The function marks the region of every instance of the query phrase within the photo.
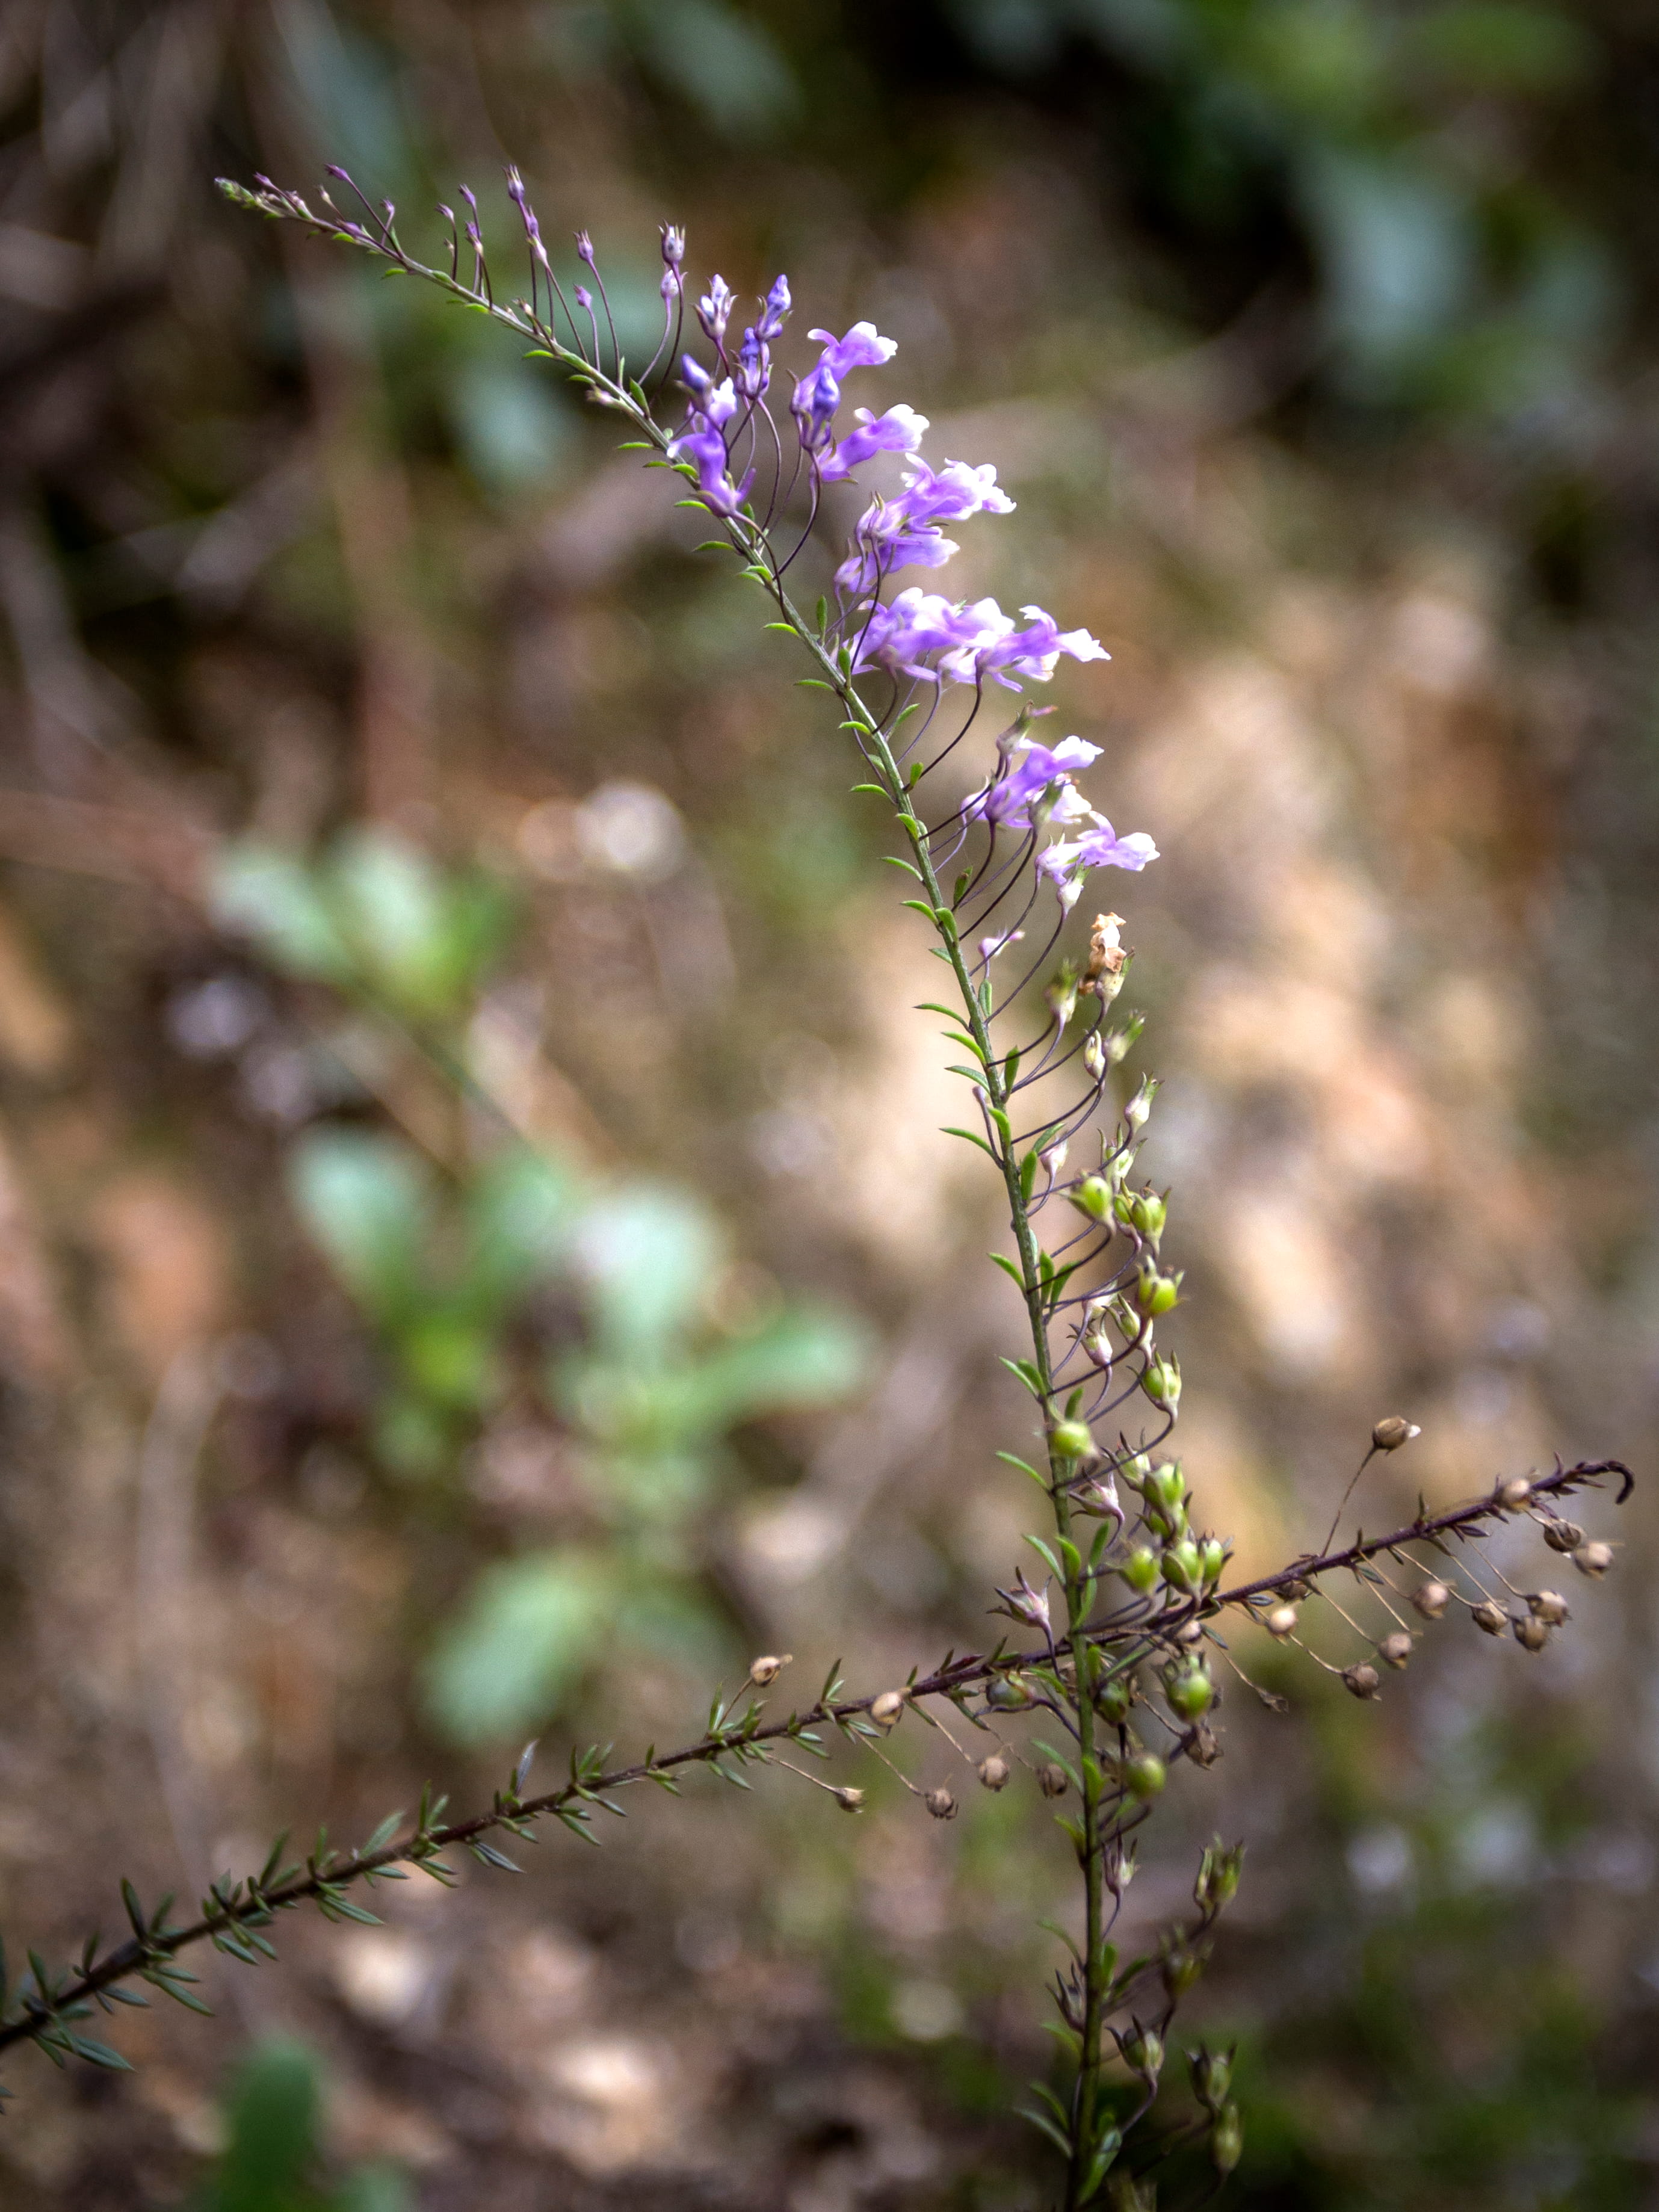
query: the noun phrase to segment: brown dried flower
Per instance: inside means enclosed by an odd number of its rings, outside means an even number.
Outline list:
[[[1342,1677],[1345,1686],[1353,1696],[1363,1700],[1375,1699],[1378,1693],[1380,1678],[1376,1668],[1367,1662],[1358,1662],[1344,1671]]]
[[[949,1788],[942,1785],[926,1791],[924,1800],[927,1811],[935,1820],[946,1820],[956,1818],[958,1809],[957,1801]]]

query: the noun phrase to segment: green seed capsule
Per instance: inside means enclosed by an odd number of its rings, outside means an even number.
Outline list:
[[[1070,1195],[1071,1202],[1081,1212],[1094,1221],[1104,1221],[1108,1217],[1112,1206],[1113,1195],[1110,1184],[1101,1176],[1092,1175],[1085,1178]]]
[[[1172,1709],[1188,1722],[1196,1722],[1208,1711],[1214,1699],[1214,1686],[1208,1674],[1200,1668],[1178,1674],[1168,1686],[1166,1694]]]
[[[1198,1547],[1190,1538],[1184,1538],[1165,1548],[1161,1563],[1161,1571],[1164,1580],[1176,1589],[1183,1591],[1192,1591],[1198,1588],[1201,1578],[1201,1561]]]
[[[1166,1784],[1167,1771],[1164,1762],[1152,1753],[1143,1751],[1122,1764],[1119,1778],[1128,1794],[1142,1802],[1150,1800],[1161,1793]]]
[[[1060,1420],[1049,1431],[1050,1449],[1057,1457],[1070,1461],[1079,1460],[1093,1453],[1095,1447],[1092,1433],[1085,1423],[1075,1420]]]
[[[1118,1571],[1129,1587],[1139,1595],[1147,1595],[1158,1581],[1159,1567],[1158,1555],[1147,1546],[1137,1546]]]

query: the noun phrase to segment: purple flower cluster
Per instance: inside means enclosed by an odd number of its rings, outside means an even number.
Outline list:
[[[911,586],[883,601],[882,586],[902,568],[940,568],[959,549],[945,530],[979,514],[1008,514],[1015,503],[997,481],[995,466],[946,460],[937,469],[920,457],[928,419],[902,402],[879,414],[857,407],[853,427],[836,435],[844,382],[854,371],[885,365],[897,344],[862,320],[840,337],[821,328],[810,333],[822,348],[817,363],[797,383],[790,404],[799,448],[817,487],[848,481],[858,465],[884,453],[905,457],[897,495],[874,497],[856,523],[848,555],[836,572],[839,635],[851,650],[853,671],[883,670],[897,680],[982,688],[988,681],[1011,690],[1050,680],[1062,654],[1082,663],[1110,657],[1086,629],[1063,631],[1042,608],[1024,606],[1018,621],[989,597],[967,604]],[[1039,853],[1036,867],[1069,908],[1090,868],[1108,866],[1138,871],[1158,855],[1151,837],[1140,831],[1121,838],[1078,790],[1071,772],[1097,758],[1099,749],[1072,737],[1050,750],[1023,736],[1006,752],[998,775],[966,805],[964,817],[1037,836],[1051,828],[1069,833]],[[732,358],[726,338],[735,295],[718,275],[696,307],[699,324],[719,356],[714,373],[685,356],[681,377],[691,399],[687,427],[668,450],[696,466],[700,497],[718,515],[736,516],[753,489],[753,466],[734,481],[732,453],[770,384],[770,349],[791,307],[787,280],[780,276]]]
[[[764,398],[771,377],[770,346],[781,331],[793,304],[787,276],[780,275],[763,300],[756,323],[746,328],[734,360],[728,353],[726,338],[735,295],[718,274],[696,307],[698,322],[716,349],[721,376],[712,374],[688,354],[681,361],[681,378],[691,397],[686,428],[668,447],[670,459],[688,460],[696,467],[700,496],[712,512],[726,518],[740,512],[752,488],[756,471],[751,467],[736,482],[730,473],[732,424],[740,411],[746,422]],[[678,250],[671,263],[665,231],[664,257],[677,283],[684,234],[673,234]]]

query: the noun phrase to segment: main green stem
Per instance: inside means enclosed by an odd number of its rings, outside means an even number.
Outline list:
[[[785,621],[811,652],[865,740],[910,844],[912,858],[957,985],[968,1027],[985,1078],[985,1091],[1000,1140],[995,1154],[1004,1178],[1045,1420],[1050,1420],[1055,1395],[1038,1244],[1024,1194],[1010,1123],[994,1117],[1006,1115],[1012,1093],[1010,1078],[993,1044],[988,1017],[976,991],[929,849],[927,830],[909,805],[908,787],[880,719],[867,708],[849,676],[805,621],[775,578],[769,587]],[[1083,1634],[1092,1609],[1094,1586],[1073,1545],[1068,1480],[1074,1469],[1048,1443],[1048,1488],[1064,1560],[1079,1563],[1065,1578],[1068,1632],[1075,1658],[1077,1688],[1074,1706],[1082,1797],[1082,1838],[1078,1854],[1085,1887],[1085,2000],[1066,2212],[1081,2212],[1094,2156],[1104,2013],[1103,1774],[1096,1753],[1095,1692],[1100,1656]]]

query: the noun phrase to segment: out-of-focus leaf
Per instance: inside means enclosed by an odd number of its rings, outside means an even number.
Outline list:
[[[426,1674],[427,1702],[436,1723],[457,1742],[477,1742],[537,1725],[547,1719],[603,1646],[613,1625],[621,1571],[616,1563],[589,1552],[538,1553],[498,1564],[481,1574],[432,1653]]]
[[[785,57],[761,23],[721,0],[647,0],[626,12],[629,30],[659,74],[697,107],[715,129],[733,138],[769,135],[797,112],[800,93]]]
[[[504,1150],[482,1168],[468,1199],[470,1235],[469,1285],[475,1301],[500,1306],[552,1272],[565,1261],[580,1217],[580,1201],[575,1179],[550,1156],[514,1146]]]
[[[556,475],[571,449],[575,430],[566,410],[558,404],[552,388],[527,366],[482,357],[460,361],[455,370],[449,392],[451,418],[467,466],[486,489],[499,495],[541,489]]]
[[[258,2045],[239,2069],[228,2106],[229,2142],[217,2169],[199,2201],[202,2212],[295,2212],[318,2201],[302,2190],[313,2155],[319,2100],[315,2060],[303,2045],[283,2039]]]
[[[655,1415],[665,1437],[690,1439],[708,1435],[767,1413],[834,1403],[856,1387],[867,1365],[867,1334],[849,1316],[823,1307],[796,1309],[779,1315],[755,1334],[714,1348],[693,1364],[652,1378]]]
[[[210,892],[216,919],[226,928],[251,939],[266,958],[285,972],[307,978],[341,982],[349,980],[353,966],[352,953],[327,902],[305,864],[294,854],[251,842],[231,848],[221,860]]]
[[[502,943],[511,915],[504,890],[481,879],[447,878],[428,856],[412,845],[376,830],[343,841],[327,871],[339,933],[358,955],[368,982],[401,1011],[419,1018],[452,1013]]]
[[[724,1258],[724,1238],[705,1207],[676,1187],[641,1182],[605,1196],[588,1209],[578,1233],[577,1255],[590,1290],[595,1329],[602,1351],[640,1363],[659,1357],[690,1325],[700,1311],[705,1291]]]
[[[1461,3],[1432,10],[1407,26],[1412,49],[1437,71],[1458,83],[1492,92],[1566,93],[1581,84],[1594,69],[1598,53],[1593,34],[1586,26],[1557,8],[1527,3],[1527,0],[1461,0]]]
[[[478,1413],[489,1400],[498,1370],[489,1329],[460,1312],[440,1309],[414,1317],[398,1334],[398,1350],[409,1380],[422,1395],[441,1407],[459,1413]]]
[[[1467,301],[1474,279],[1475,243],[1470,211],[1457,194],[1425,169],[1400,160],[1374,159],[1330,150],[1307,164],[1305,187],[1328,276],[1328,313],[1339,343],[1359,365],[1387,368],[1416,345],[1447,330]]]
[[[422,1249],[431,1211],[429,1188],[422,1169],[406,1148],[389,1137],[352,1130],[323,1128],[301,1137],[293,1151],[289,1172],[294,1195],[307,1224],[347,1287],[378,1322],[395,1322],[408,1312],[421,1292]]]

